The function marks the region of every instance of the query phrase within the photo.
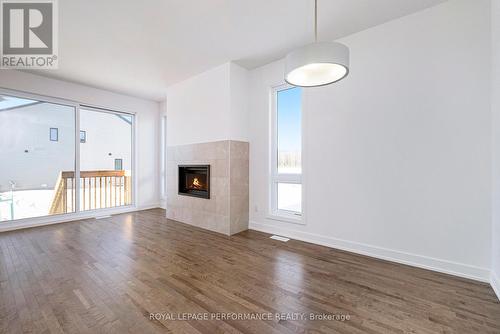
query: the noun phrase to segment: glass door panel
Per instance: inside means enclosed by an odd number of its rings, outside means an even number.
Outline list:
[[[132,152],[133,116],[128,114],[106,112],[95,109],[80,108],[80,211],[101,209],[128,205],[132,204]]]
[[[4,221],[76,212],[75,200],[75,108],[70,106],[23,98],[6,95],[0,95],[0,221]]]

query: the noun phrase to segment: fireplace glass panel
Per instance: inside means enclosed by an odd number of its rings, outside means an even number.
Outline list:
[[[179,166],[179,194],[189,196],[204,198],[210,198],[210,165],[188,165],[186,166]]]
[[[202,174],[196,173],[188,173],[187,175],[186,173],[186,178],[185,185],[186,183],[186,188],[190,190],[207,190],[207,181],[206,183],[207,176]]]

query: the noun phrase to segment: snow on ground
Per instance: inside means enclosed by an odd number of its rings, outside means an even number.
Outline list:
[[[0,221],[26,218],[44,216],[48,215],[54,191],[52,189],[44,190],[25,190],[19,191],[9,192],[0,193]],[[11,207],[13,210],[13,218],[12,216]],[[12,206],[10,205],[12,200]]]

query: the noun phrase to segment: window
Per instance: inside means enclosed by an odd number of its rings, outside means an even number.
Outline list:
[[[0,155],[8,157],[0,162],[0,223],[16,220],[76,213],[89,210],[97,210],[125,206],[133,204],[134,128],[134,115],[119,112],[83,106],[75,102],[9,91],[0,88]],[[86,133],[90,131],[92,140],[88,143]],[[49,131],[49,141],[47,141],[47,127]]]
[[[121,170],[123,170],[123,159],[115,159],[114,165],[114,169],[118,171]]]
[[[65,105],[57,100],[46,101],[33,98],[18,98],[0,90],[0,171],[0,223],[6,221],[40,217],[75,212],[76,208],[74,200],[76,195],[74,186],[66,176],[75,174],[75,121],[76,109],[74,105]],[[47,127],[50,133],[47,139]]]
[[[80,144],[80,159],[81,169],[80,174],[84,177],[81,181],[82,194],[80,204],[80,210],[83,211],[123,206],[132,205],[132,178],[133,116],[125,114],[87,107],[81,107],[80,112],[80,127],[91,133],[92,140],[84,145]]]
[[[272,136],[271,140],[272,144],[271,171],[271,215],[296,221],[301,220],[302,214],[302,165],[301,161],[302,153],[302,89],[298,87],[282,86],[273,90],[272,127]]]
[[[50,128],[49,135],[50,141],[56,141],[57,143],[58,139],[58,128]]]
[[[81,130],[80,133],[80,143],[86,143],[86,131]]]

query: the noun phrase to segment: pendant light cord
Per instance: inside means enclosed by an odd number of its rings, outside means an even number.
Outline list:
[[[315,1],[314,16],[314,34],[315,42],[317,42],[317,0],[313,0]]]

